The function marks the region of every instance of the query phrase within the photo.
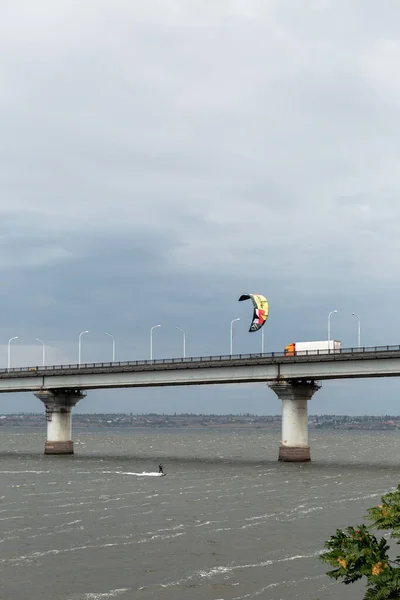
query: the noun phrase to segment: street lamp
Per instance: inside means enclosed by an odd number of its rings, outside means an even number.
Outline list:
[[[42,343],[42,366],[46,365],[45,364],[45,345],[44,341],[38,338],[36,338],[36,342],[37,341]]]
[[[187,357],[186,356],[186,335],[184,330],[178,327],[176,327],[176,329],[182,332],[183,336],[183,358]]]
[[[354,313],[352,313],[352,317],[353,315],[358,321],[358,347],[360,350],[361,346],[361,329],[360,318]]]
[[[12,340],[18,339],[18,336],[13,336],[15,337],[10,338],[8,342],[8,370],[10,370],[11,358],[11,344]]]
[[[115,360],[115,339],[113,335],[109,333],[105,332],[105,335],[111,337],[112,339],[112,361],[114,364]]]
[[[231,321],[230,330],[230,354],[232,357],[233,351],[233,323],[240,320],[240,318],[236,318]]]
[[[78,350],[78,366],[80,366],[81,362],[81,337],[84,333],[85,334],[90,332],[88,330],[84,330],[86,331],[82,331],[79,335]]]
[[[332,311],[331,311],[328,316],[328,342],[330,342],[331,336],[331,315],[338,312],[336,309]],[[329,348],[328,349],[329,351]]]
[[[152,326],[150,330],[150,360],[153,360],[153,350],[152,339],[153,331],[156,327],[157,328],[161,327],[161,325],[154,325],[156,326]]]

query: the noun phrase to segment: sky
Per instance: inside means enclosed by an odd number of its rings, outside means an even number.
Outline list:
[[[328,312],[337,309],[331,320],[331,335],[346,347],[357,346],[357,314],[360,319],[362,345],[400,344],[398,261],[400,246],[398,224],[400,219],[399,120],[400,3],[396,0],[310,0],[304,4],[290,0],[152,0],[3,0],[0,6],[0,302],[0,368],[7,365],[8,338],[18,336],[11,344],[12,367],[40,364],[44,339],[47,364],[76,363],[79,332],[89,330],[82,338],[82,362],[111,360],[112,344],[105,331],[115,336],[117,360],[149,358],[149,328],[160,323],[153,337],[154,358],[182,355],[182,328],[186,333],[187,355],[220,355],[229,352],[230,322],[234,317],[234,353],[259,351],[261,335],[248,333],[252,310],[248,302],[237,303],[242,293],[263,293],[270,301],[270,315],[265,328],[266,351],[281,351],[288,342],[327,339]],[[251,385],[102,391],[92,392],[74,408],[76,412],[198,412],[280,414],[280,402],[264,384]],[[311,414],[400,414],[399,380],[327,381],[309,404]],[[13,394],[0,397],[0,412],[41,411],[44,407],[32,394]]]

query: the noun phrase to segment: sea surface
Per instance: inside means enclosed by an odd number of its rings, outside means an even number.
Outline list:
[[[393,489],[400,480],[400,432],[311,432],[312,462],[308,464],[277,463],[279,432],[260,430],[186,429],[74,430],[75,455],[67,457],[43,456],[45,431],[1,427],[0,432],[0,598],[10,600],[105,600],[111,598],[149,600],[243,600],[247,599],[284,600],[362,599],[364,586],[357,584],[349,586],[333,582],[325,575],[326,568],[318,559],[325,540],[338,528],[362,522],[367,508],[378,503],[381,495]],[[157,473],[160,460],[168,476],[160,478]]]

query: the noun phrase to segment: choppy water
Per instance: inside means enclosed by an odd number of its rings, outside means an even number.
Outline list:
[[[337,584],[328,579],[318,557],[324,541],[339,527],[360,522],[368,507],[376,504],[382,494],[395,487],[400,479],[400,432],[311,433],[313,463],[307,464],[282,464],[277,462],[279,432],[201,430],[146,430],[95,432],[75,431],[75,457],[43,457],[44,433],[1,428],[0,433],[0,598],[10,600],[105,600],[109,598],[180,600],[240,600],[257,598],[276,600],[322,600],[340,597],[344,600],[362,598],[363,586]],[[161,459],[168,476],[159,478],[155,473]]]

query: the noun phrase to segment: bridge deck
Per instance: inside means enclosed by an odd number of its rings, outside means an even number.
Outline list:
[[[61,365],[20,367],[8,369],[0,369],[0,378],[43,376],[49,376],[69,374],[112,373],[156,370],[209,368],[234,367],[249,365],[275,365],[280,364],[320,362],[328,363],[344,361],[373,360],[384,358],[400,358],[400,345],[396,346],[386,346],[344,349],[328,352],[299,352],[293,356],[289,356],[282,352],[225,355],[146,360],[111,362],[103,362]]]
[[[378,346],[380,347],[348,349],[326,353],[298,353],[294,356],[288,356],[283,353],[227,355],[115,362],[110,362],[15,368],[0,370],[0,392],[35,391],[46,389],[83,389],[213,384],[254,382],[267,382],[279,378],[288,380],[293,379],[323,380],[328,379],[400,376],[400,346]]]

